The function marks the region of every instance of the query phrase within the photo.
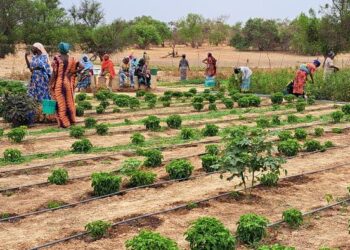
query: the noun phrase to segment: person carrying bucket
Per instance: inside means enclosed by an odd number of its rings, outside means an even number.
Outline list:
[[[250,68],[245,66],[240,66],[242,67],[238,67],[234,68],[234,74],[237,75],[242,74],[241,80],[240,82],[241,92],[248,92],[250,89],[251,82],[251,78],[253,73],[251,69]]]

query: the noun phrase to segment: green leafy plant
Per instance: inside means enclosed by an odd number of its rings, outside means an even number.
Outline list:
[[[93,173],[91,177],[92,181],[92,186],[94,190],[94,194],[98,196],[108,195],[109,194],[118,192],[120,190],[120,186],[122,181],[122,178],[111,173],[103,172],[99,172],[101,173]]]
[[[192,104],[194,109],[199,112],[204,108],[204,106],[203,102],[195,102]]]
[[[171,102],[169,101],[164,101],[163,103],[162,101],[163,107],[170,107],[171,106]]]
[[[100,239],[106,235],[108,231],[108,230],[111,226],[111,223],[100,220],[96,221],[94,221],[89,223],[85,225],[85,229],[91,237],[92,236],[95,240]]]
[[[170,179],[182,179],[190,177],[194,168],[190,162],[186,160],[175,160],[166,166],[166,171],[169,175]]]
[[[310,105],[314,105],[316,101],[316,100],[315,96],[308,96],[307,100],[307,104]]]
[[[207,99],[209,102],[210,103],[215,103],[216,101],[216,96],[212,94],[209,94]]]
[[[147,104],[148,108],[152,109],[153,108],[156,106],[157,100],[158,99],[151,99],[147,101]]]
[[[233,100],[229,99],[230,98],[225,98],[223,101],[224,104],[227,109],[232,109],[234,107],[234,103]]]
[[[301,112],[305,111],[306,106],[306,102],[300,102],[302,101],[296,103],[296,108],[297,112]]]
[[[53,170],[48,178],[48,182],[52,184],[61,185],[63,185],[67,183],[68,181],[68,173],[66,169],[59,168],[54,170]]]
[[[146,93],[146,91],[144,90],[138,90],[136,93],[136,97],[144,97]]]
[[[300,140],[304,140],[306,139],[308,134],[306,130],[301,128],[296,128],[298,129],[295,129],[294,135],[296,139]]]
[[[259,247],[258,250],[295,250],[295,248],[293,247],[284,246],[279,244],[275,244],[273,245],[269,245],[271,246],[264,245]]]
[[[283,221],[287,223],[290,227],[296,228],[300,226],[303,222],[303,215],[301,211],[293,208],[286,210],[283,213],[282,217]]]
[[[13,128],[7,135],[9,139],[10,140],[16,143],[18,143],[22,142],[24,138],[27,133],[26,127],[24,126],[20,126],[22,127]]]
[[[270,172],[265,174],[258,178],[260,182],[263,186],[271,187],[273,186],[277,186],[277,185],[279,178],[279,174],[274,172]]]
[[[219,132],[219,127],[217,125],[213,124],[206,124],[205,128],[202,130],[202,134],[207,137],[210,137],[217,136]]]
[[[290,123],[296,123],[300,120],[299,119],[297,116],[293,115],[288,115],[287,118],[287,122]]]
[[[207,145],[205,148],[205,152],[210,155],[219,155],[220,150],[219,149],[218,145]]]
[[[282,104],[283,102],[284,97],[283,93],[279,92],[275,93],[271,95],[271,100],[272,104]]]
[[[185,127],[186,128],[182,128],[180,134],[180,136],[183,140],[187,140],[195,138],[196,134],[194,129],[193,128],[189,128]]]
[[[330,148],[334,147],[334,145],[332,141],[326,141],[324,144],[324,148],[327,148],[325,149]]]
[[[314,133],[314,134],[316,137],[320,137],[324,135],[324,131],[325,132],[323,128],[315,128]]]
[[[283,130],[285,131],[280,131],[278,134],[279,140],[281,141],[285,141],[289,139],[293,139],[292,132],[288,130]]]
[[[297,155],[301,147],[298,141],[294,139],[287,139],[289,140],[281,141],[278,145],[278,149],[279,153],[281,153],[286,156],[290,156],[289,157]]]
[[[141,145],[145,142],[145,138],[142,134],[137,132],[138,133],[134,133],[131,137],[131,140],[132,144],[137,145]]]
[[[74,142],[71,147],[73,152],[78,153],[85,153],[89,152],[92,148],[93,146],[91,142],[88,139],[84,138],[84,139]]]
[[[331,115],[332,119],[334,123],[338,123],[342,121],[340,120],[344,117],[344,113],[341,111],[334,111],[336,112],[332,112]]]
[[[195,95],[196,93],[197,95],[197,89],[195,88],[190,88],[188,92],[189,92]]]
[[[260,106],[261,102],[261,98],[255,95],[249,95],[248,97],[247,95],[249,102],[249,106],[258,107]]]
[[[100,105],[96,107],[96,113],[99,114],[103,114],[105,112],[105,108],[102,106]]]
[[[160,130],[161,128],[160,123],[160,119],[157,117],[152,115],[150,116],[149,116],[143,120],[143,122],[147,130],[156,131]]]
[[[152,149],[144,151],[142,155],[146,157],[146,159],[143,164],[146,167],[157,167],[161,165],[162,164],[163,156],[161,151],[155,149]]]
[[[202,163],[202,168],[208,173],[213,172],[218,170],[217,165],[219,162],[219,157],[216,155],[207,154],[201,157]]]
[[[186,239],[190,244],[191,250],[217,249],[218,250],[231,250],[236,248],[236,241],[230,232],[220,221],[215,218],[209,217],[202,217],[193,222],[185,233]]]
[[[76,116],[79,117],[83,117],[85,112],[85,111],[84,107],[78,105],[77,107],[76,105]]]
[[[268,221],[265,217],[259,216],[253,213],[249,213],[251,214],[246,214],[241,216],[237,224],[238,225],[236,233],[237,239],[242,242],[250,245],[258,243],[266,236],[266,231],[268,223]]]
[[[49,201],[47,204],[47,208],[50,209],[56,209],[62,206],[63,205],[65,204],[63,202],[52,200],[54,201]]]
[[[332,133],[338,134],[342,134],[343,133],[343,129],[341,128],[332,128]]]
[[[4,129],[2,128],[0,128],[0,136],[1,138],[4,134]]]
[[[149,185],[154,183],[157,175],[155,173],[143,171],[135,171],[130,175],[129,186],[131,187],[135,187]]]
[[[142,161],[138,159],[133,158],[129,158],[122,162],[122,163],[119,169],[118,173],[122,174],[123,175],[131,176],[134,172],[140,170],[140,168],[142,165]]]
[[[96,128],[96,133],[101,136],[107,135],[108,133],[108,129],[109,131],[108,125],[104,123],[100,123],[102,124],[98,124],[94,127]]]
[[[91,117],[88,117],[84,120],[85,128],[94,128],[96,126],[97,122],[95,118]]]
[[[322,146],[320,142],[315,140],[309,140],[304,143],[304,147],[305,151],[310,152],[319,151],[317,150],[322,150]]]
[[[210,103],[208,108],[210,112],[211,111],[217,111],[217,107],[215,103]]]
[[[140,102],[137,98],[133,97],[132,96],[129,100],[129,106],[131,109],[135,109],[140,107],[141,103]]]
[[[130,97],[129,96],[119,95],[118,96],[114,98],[114,102],[116,105],[117,106],[122,108],[123,107],[128,107],[129,105],[129,101]]]
[[[250,106],[250,98],[248,96],[244,96],[242,97],[237,101],[239,106],[239,107],[244,108],[246,108]]]
[[[101,106],[105,109],[111,104],[107,101],[109,100],[105,100],[100,102],[100,106]]]
[[[284,98],[285,99],[287,103],[291,103],[295,100],[295,96],[292,94],[288,94],[290,95],[285,95]]]
[[[85,131],[84,127],[80,126],[74,126],[70,127],[70,136],[76,138],[80,138],[84,136],[85,132]]]
[[[75,96],[75,101],[77,102],[86,100],[87,96],[87,94],[85,93],[80,93]]]
[[[257,121],[256,119],[257,127],[262,128],[266,128],[270,127],[270,122],[267,118],[261,117],[257,119]]]
[[[5,149],[4,154],[3,152],[5,162],[15,163],[19,163],[19,162],[23,161],[23,158],[20,150],[16,149]]]
[[[126,245],[127,250],[179,250],[179,249],[176,242],[172,240],[157,233],[146,230],[142,230],[139,234],[130,240],[126,241],[125,247]]]
[[[92,105],[89,101],[81,101],[77,102],[77,106],[79,107],[81,107],[85,110],[83,111],[88,110],[92,110],[93,106]]]
[[[180,115],[173,115],[169,116],[166,120],[166,122],[169,128],[175,129],[179,129],[180,128],[182,123],[182,119]]]
[[[350,115],[350,104],[344,104],[346,105],[342,106],[342,112],[347,115]]]
[[[278,115],[274,115],[273,114],[272,119],[271,121],[272,125],[277,126],[281,125],[281,121]]]

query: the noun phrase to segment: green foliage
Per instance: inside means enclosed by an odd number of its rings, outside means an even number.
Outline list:
[[[210,112],[211,111],[217,111],[217,107],[215,103],[210,103],[208,108]]]
[[[272,125],[277,126],[281,124],[281,121],[278,115],[274,115],[273,114],[272,119],[271,121]]]
[[[22,155],[20,150],[16,149],[5,149],[4,154],[3,152],[5,162],[16,163],[21,162],[23,160]]]
[[[224,104],[227,109],[232,109],[234,107],[234,103],[233,100],[229,99],[230,98],[225,98],[223,101]]]
[[[63,185],[67,183],[68,181],[68,173],[66,169],[59,168],[52,171],[50,176],[48,178],[48,182],[52,184],[61,185]]]
[[[332,128],[332,133],[338,134],[342,134],[343,133],[343,129],[341,128]]]
[[[323,128],[315,128],[314,133],[314,134],[316,137],[320,137],[324,135],[324,131],[325,132]]]
[[[146,91],[144,90],[138,90],[136,93],[136,97],[144,97],[146,93]]]
[[[331,115],[332,119],[334,123],[338,123],[342,121],[340,120],[344,117],[344,113],[341,111],[334,111],[336,112],[332,112]]]
[[[115,193],[119,191],[122,180],[122,178],[111,173],[101,172],[99,173],[93,173],[91,177],[92,181],[92,186],[94,190],[94,194],[98,196],[101,196],[110,194]]]
[[[107,135],[108,133],[108,129],[109,131],[108,125],[104,123],[100,123],[102,124],[98,124],[94,127],[96,128],[96,133],[101,136]]]
[[[182,123],[182,119],[180,115],[173,115],[169,116],[166,120],[166,122],[169,128],[175,129],[179,129],[180,128]]]
[[[49,201],[47,204],[47,208],[50,209],[56,209],[62,206],[63,205],[65,204],[63,203],[62,202],[53,200],[54,201]]]
[[[170,179],[182,179],[190,177],[194,168],[190,162],[186,160],[175,160],[166,166],[166,171],[169,175]]]
[[[289,94],[284,96],[284,100],[288,103],[291,103],[295,100],[295,96],[293,94]]]
[[[0,128],[0,136],[1,138],[4,134],[4,129],[2,128]]]
[[[163,107],[170,107],[171,106],[171,102],[169,101],[164,101],[163,103],[162,101]]]
[[[140,108],[141,103],[140,102],[136,97],[133,97],[129,98],[129,106],[131,109]]]
[[[100,106],[101,106],[105,109],[111,104],[107,101],[109,100],[104,100],[100,102]]]
[[[79,117],[83,117],[85,112],[85,111],[84,107],[78,105],[77,107],[76,105],[76,116]]]
[[[279,178],[279,174],[274,172],[270,172],[265,174],[264,174],[260,177],[259,178],[260,183],[264,186],[270,187],[274,186],[278,186],[277,185]]]
[[[87,153],[91,150],[93,146],[91,142],[88,139],[84,138],[84,139],[74,142],[71,147],[73,152],[78,153]]]
[[[207,154],[201,157],[202,163],[202,168],[208,173],[213,172],[218,170],[217,165],[219,162],[219,157],[216,155]]]
[[[94,128],[96,126],[97,122],[95,118],[91,117],[88,117],[84,120],[85,128]]]
[[[91,237],[92,236],[95,240],[100,239],[107,234],[108,229],[111,227],[111,223],[100,220],[96,221],[94,221],[89,223],[85,225],[85,229]]]
[[[342,106],[342,112],[347,115],[350,115],[350,104],[344,104],[346,105]]]
[[[131,176],[135,171],[139,171],[139,170],[142,165],[142,161],[139,160],[134,158],[129,158],[122,162],[122,163],[118,172],[123,175]]]
[[[189,92],[195,95],[196,93],[197,95],[197,89],[195,88],[190,88],[188,92]]]
[[[145,142],[145,138],[142,134],[137,132],[138,133],[134,133],[131,137],[131,140],[132,144],[136,145],[140,145],[144,143]]]
[[[272,104],[282,104],[283,102],[284,96],[282,92],[278,92],[271,95],[271,100]]]
[[[102,106],[100,105],[96,107],[96,113],[99,114],[103,114],[105,112],[105,108]]]
[[[192,104],[194,109],[199,112],[204,108],[204,106],[203,102],[195,102],[193,103]]]
[[[239,107],[244,108],[249,107],[250,105],[250,100],[248,96],[245,96],[241,97],[238,101],[238,103]]]
[[[220,221],[215,218],[209,217],[202,217],[193,222],[185,233],[186,239],[190,244],[191,250],[215,249],[226,250],[231,250],[236,248],[236,241],[230,232]]]
[[[76,138],[80,138],[84,136],[85,132],[85,131],[84,127],[80,126],[74,126],[70,127],[70,136]]]
[[[192,139],[196,136],[195,130],[192,128],[184,127],[186,128],[182,128],[180,134],[180,136],[183,140],[187,140]]]
[[[204,102],[204,98],[202,96],[198,95],[194,96],[192,99],[192,103],[203,103]]]
[[[266,229],[268,224],[268,220],[264,217],[251,213],[252,214],[246,214],[241,216],[237,224],[238,224],[237,230],[236,233],[237,239],[246,244],[252,245],[253,244],[260,242],[266,234]]]
[[[109,95],[108,91],[106,90],[100,89],[102,90],[97,91],[94,96],[95,96],[95,98],[99,101],[104,101],[108,99]]]
[[[283,130],[285,131],[280,131],[278,134],[279,140],[281,141],[285,141],[289,139],[292,139],[293,138],[292,133],[292,132],[288,130]]]
[[[307,100],[307,104],[310,105],[314,105],[316,101],[316,100],[315,96],[308,96]]]
[[[293,115],[288,115],[287,118],[287,122],[290,123],[296,123],[300,120],[299,119],[297,116]]]
[[[267,118],[261,117],[257,119],[257,121],[256,119],[257,127],[262,128],[266,128],[270,127],[270,122]]]
[[[216,96],[212,94],[209,94],[207,98],[206,98],[209,102],[210,103],[215,103],[216,101]]]
[[[220,150],[219,149],[218,145],[207,145],[205,148],[205,152],[210,155],[219,155]]]
[[[296,108],[297,112],[301,112],[305,111],[306,105],[307,103],[303,101],[298,101],[296,104]]]
[[[331,141],[327,141],[324,143],[324,147],[325,149],[334,147],[334,143]]]
[[[156,100],[157,99],[157,95],[153,94],[154,93],[147,92],[145,95],[145,102],[149,102],[151,100]]]
[[[155,173],[143,171],[136,171],[130,174],[131,177],[129,181],[129,186],[132,187],[144,186],[152,184],[155,182],[156,178],[157,175]]]
[[[210,137],[217,136],[219,132],[219,127],[217,125],[213,124],[206,124],[205,128],[202,130],[202,134],[206,137]]]
[[[286,156],[290,156],[289,157],[297,155],[301,147],[298,141],[294,139],[288,139],[284,141],[281,141],[278,145],[278,149],[279,153],[280,153]]]
[[[295,129],[294,135],[296,139],[300,140],[304,140],[306,139],[308,134],[306,130],[301,128],[296,128],[298,129]]]
[[[75,101],[77,102],[86,100],[87,96],[87,94],[85,93],[80,93],[75,96]]]
[[[152,167],[152,168],[160,166],[162,164],[163,156],[161,151],[155,149],[151,149],[144,152],[143,151],[143,156],[147,157],[143,164],[146,167]]]
[[[159,250],[179,250],[179,249],[176,242],[172,240],[157,233],[145,230],[142,230],[139,234],[130,240],[126,241],[125,247],[126,245],[127,250]]]
[[[25,126],[20,126],[22,127],[13,128],[7,135],[9,139],[10,140],[16,143],[18,143],[22,142],[24,138],[27,133],[26,128]]]
[[[161,128],[160,123],[160,119],[157,117],[152,115],[150,116],[149,116],[143,120],[143,122],[147,130],[156,131],[160,130]]]
[[[305,151],[310,152],[312,152],[317,151],[322,149],[322,146],[320,142],[315,140],[309,140],[304,143],[304,147]]]
[[[128,107],[129,105],[129,101],[130,97],[129,96],[121,95],[117,95],[114,99],[114,103],[119,107]]]
[[[85,100],[83,101],[81,101],[77,102],[77,107],[81,107],[79,109],[83,108],[85,110],[83,111],[88,110],[92,110],[93,106],[92,105],[89,101]],[[81,110],[78,111],[81,112]]]
[[[303,215],[301,211],[293,208],[286,210],[283,213],[282,217],[284,222],[285,222],[291,227],[296,228],[300,226],[303,222]]]
[[[260,250],[295,250],[295,248],[293,247],[289,247],[278,244],[273,244],[275,245],[266,246],[268,245],[261,246],[257,249]]]

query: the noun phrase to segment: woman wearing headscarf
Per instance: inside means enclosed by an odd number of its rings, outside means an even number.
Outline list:
[[[208,54],[207,58],[203,60],[203,64],[204,62],[206,65],[206,76],[209,77],[215,77],[216,75],[216,66],[217,60],[213,57],[211,53],[208,53]]]
[[[186,59],[186,55],[184,54],[183,56],[182,54],[182,58],[179,63],[180,79],[182,81],[188,80],[187,79],[187,71],[191,69],[190,68],[188,60]]]
[[[59,126],[65,128],[69,127],[76,122],[76,111],[74,99],[75,80],[77,71],[84,69],[81,64],[77,70],[77,65],[76,60],[72,57],[68,55],[70,47],[68,43],[61,42],[58,47],[59,49],[59,55],[55,56],[52,63],[53,73],[51,81],[52,93],[53,99],[57,101],[57,121]]]
[[[150,88],[151,82],[151,75],[148,70],[147,68],[147,64],[146,64],[144,59],[142,57],[139,61],[138,65],[135,72],[135,76],[139,77],[138,78],[139,87],[142,84],[146,85],[147,88]]]
[[[105,54],[103,57],[103,59],[101,67],[101,76],[102,76],[106,78],[106,82],[107,86],[111,86],[110,85],[111,80],[115,78],[116,74],[115,72],[114,65],[108,54]]]
[[[333,73],[339,71],[339,67],[335,66],[334,62],[335,54],[333,51],[330,51],[327,56],[324,63],[324,78],[325,80],[330,77]]]
[[[122,64],[119,71],[119,81],[120,87],[124,87],[127,81],[127,79],[129,76],[130,65],[129,62],[129,57],[125,57],[122,61]]]
[[[297,96],[298,97],[300,96],[305,97],[305,93],[304,89],[307,81],[308,76],[310,76],[312,83],[314,83],[314,78],[313,76],[317,69],[321,64],[319,60],[315,60],[311,63],[301,65],[295,76],[293,87],[293,94]]]
[[[79,92],[81,89],[85,89],[88,88],[91,84],[91,78],[93,75],[93,64],[89,59],[87,55],[83,55],[82,60],[81,58],[80,64],[84,66],[84,68],[78,75],[78,82],[77,87]]]

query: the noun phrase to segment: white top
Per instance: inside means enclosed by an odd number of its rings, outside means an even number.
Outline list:
[[[242,78],[243,80],[247,79],[252,76],[253,72],[252,71],[249,67],[243,66],[239,67],[241,70],[242,74]]]
[[[327,74],[334,73],[334,68],[332,68],[334,65],[334,61],[329,57],[328,56],[325,62],[324,69],[324,73]]]

